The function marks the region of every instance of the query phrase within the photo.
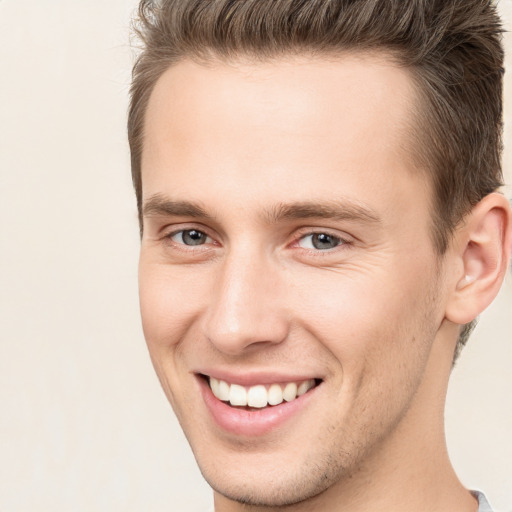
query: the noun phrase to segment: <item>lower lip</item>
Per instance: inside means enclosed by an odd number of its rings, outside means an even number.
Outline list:
[[[200,385],[203,398],[207,408],[216,424],[224,430],[232,434],[243,436],[260,436],[268,433],[280,427],[293,416],[301,411],[310,401],[318,386],[301,396],[290,402],[284,402],[275,406],[269,406],[251,411],[233,407],[221,401],[214,396],[209,385],[204,378],[199,377]]]

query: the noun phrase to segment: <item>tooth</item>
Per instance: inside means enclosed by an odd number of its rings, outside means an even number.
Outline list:
[[[236,384],[231,384],[229,394],[229,400],[232,406],[247,406],[247,393],[244,387]]]
[[[258,386],[253,386],[249,388],[247,395],[247,404],[251,407],[262,408],[267,406],[267,392],[265,386],[261,385],[256,385]]]
[[[217,398],[222,401],[229,401],[230,397],[230,387],[228,383],[227,385],[227,382],[221,380],[219,381],[218,390],[218,394]]]
[[[274,385],[271,385],[268,391],[268,403],[271,405],[277,405],[283,402],[283,392],[281,386],[277,384],[272,384]]]
[[[210,382],[209,380],[211,390],[212,390],[213,395],[217,398],[219,398],[219,381],[216,379],[212,377],[210,377]]]
[[[314,385],[314,381],[315,380],[311,379],[310,380],[302,382],[299,386],[297,391],[297,395],[300,396],[304,394],[311,389]]]
[[[272,384],[268,389],[263,385],[252,386],[248,390],[244,387],[236,384],[230,384],[225,381],[210,377],[209,382],[213,395],[220,400],[224,401],[228,401],[234,406],[247,406],[258,408],[262,408],[268,405],[277,405],[285,401],[290,402],[308,392],[315,384],[315,380],[311,379],[301,382],[297,387],[297,383],[291,382],[285,385],[284,389],[278,384]]]
[[[295,399],[297,395],[297,387],[296,383],[291,382],[286,385],[284,390],[283,393],[283,398],[288,402],[289,402]]]

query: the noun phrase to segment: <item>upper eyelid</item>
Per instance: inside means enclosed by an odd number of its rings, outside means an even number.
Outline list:
[[[324,233],[336,239],[340,242],[333,247],[322,250],[318,249],[314,249],[303,247],[300,244],[301,241],[310,236],[314,236],[316,234],[321,234],[324,232],[319,232],[317,233],[310,233],[300,237],[296,239],[297,240],[290,245],[296,246],[302,250],[312,252],[318,254],[322,254],[326,255],[340,248],[344,248],[348,246],[352,245],[352,241],[339,236],[332,235],[328,233]]]
[[[308,236],[312,236],[316,234],[325,234],[338,239],[343,243],[339,245],[346,245],[354,242],[356,238],[346,233],[341,233],[334,229],[312,226],[297,228],[291,236],[291,240],[285,243],[284,245],[289,247],[298,244],[299,241]],[[170,239],[175,235],[181,232],[195,230],[202,233],[215,242],[219,242],[219,236],[206,226],[192,222],[184,222],[184,223],[172,226],[167,226],[161,229],[162,238]]]
[[[344,232],[342,233],[334,229],[324,228],[308,227],[299,229],[296,238],[298,240],[303,238],[307,236],[311,236],[317,234],[325,234],[330,236],[341,240],[347,243],[355,240],[355,237]]]
[[[170,231],[166,234],[164,234],[164,238],[171,239],[180,233],[183,233],[189,231],[196,231],[205,235],[206,239],[212,241],[216,240],[209,233],[204,230],[191,227],[193,228],[184,228]],[[179,244],[182,245],[187,245],[185,244]]]
[[[168,225],[160,229],[160,232],[164,238],[168,238],[180,232],[187,231],[191,231],[195,230],[200,232],[211,238],[214,238],[209,228],[200,224],[194,223],[188,223],[184,222],[176,225]]]
[[[316,232],[310,232],[305,234],[298,237],[298,241],[311,236],[320,235],[324,234],[330,237],[341,241],[346,243],[350,241],[346,239],[349,237],[344,237],[340,235],[336,235],[326,231],[318,231]]]
[[[210,253],[217,244],[215,239],[209,234],[203,230],[192,227],[190,228],[185,228],[170,230],[166,232],[160,237],[160,241],[169,249],[187,254],[191,257],[200,255],[201,254]],[[173,239],[175,235],[188,231],[195,231],[193,230],[203,233],[207,238],[204,243],[196,245],[191,245]]]
[[[184,229],[180,229],[174,230],[169,232],[166,236],[173,236],[180,233],[194,231],[198,232],[203,234],[209,238],[213,238],[204,230],[195,228],[182,228]]]

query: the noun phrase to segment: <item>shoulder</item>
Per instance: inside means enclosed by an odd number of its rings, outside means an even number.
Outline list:
[[[471,491],[471,492],[478,500],[479,505],[478,512],[494,512],[484,494],[480,491]]]

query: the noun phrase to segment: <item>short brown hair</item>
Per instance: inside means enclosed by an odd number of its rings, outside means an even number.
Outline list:
[[[464,216],[485,196],[501,186],[503,48],[501,40],[502,28],[494,0],[141,0],[135,29],[144,46],[134,66],[128,125],[133,180],[140,217],[142,204],[141,159],[143,147],[145,111],[153,88],[158,79],[170,66],[186,58],[205,60],[213,58],[229,59],[243,56],[264,59],[302,52],[320,56],[344,51],[369,52],[374,51],[385,52],[399,65],[409,68],[419,91],[420,101],[415,139],[415,158],[429,173],[433,185],[432,230],[434,243],[440,255],[446,251],[451,233]],[[465,342],[471,329],[470,324],[462,330],[457,353]]]

